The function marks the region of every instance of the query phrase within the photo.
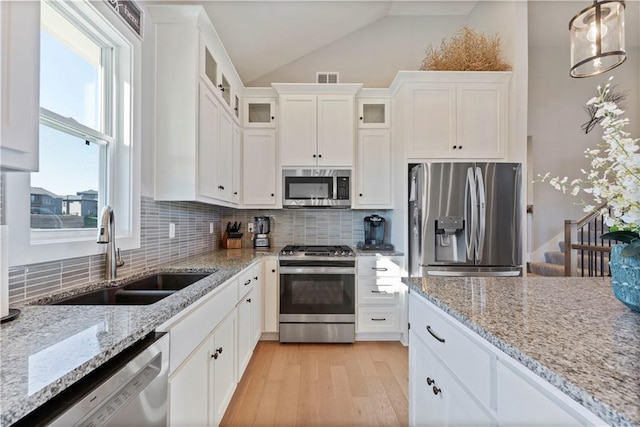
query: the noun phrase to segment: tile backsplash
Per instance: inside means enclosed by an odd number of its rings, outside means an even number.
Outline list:
[[[279,248],[288,244],[341,244],[354,246],[364,239],[363,217],[376,213],[389,219],[391,211],[354,210],[242,210],[189,202],[157,202],[148,196],[141,199],[141,248],[122,252],[125,265],[118,270],[119,275],[125,276],[168,262],[214,250],[221,250],[222,235],[227,222],[242,222],[243,248],[252,248],[251,234],[247,232],[247,224],[256,216],[269,216],[271,220],[271,248]],[[9,303],[14,304],[102,280],[104,276],[104,254],[51,262],[9,267]],[[4,176],[0,174],[0,224],[4,223]],[[169,239],[169,222],[176,225],[176,238]],[[214,234],[209,233],[209,223],[213,223]]]

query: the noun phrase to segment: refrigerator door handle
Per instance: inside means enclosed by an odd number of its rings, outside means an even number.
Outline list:
[[[467,168],[467,178],[465,188],[465,214],[464,212],[466,222],[465,229],[465,237],[467,257],[468,260],[473,260],[475,249],[477,217],[477,204],[474,173],[472,167]],[[471,214],[470,222],[468,217],[469,211]]]
[[[476,184],[478,195],[478,213],[479,225],[475,251],[476,257],[476,262],[482,261],[486,227],[486,198],[484,186],[484,180],[482,174],[482,170],[478,167],[476,167]]]

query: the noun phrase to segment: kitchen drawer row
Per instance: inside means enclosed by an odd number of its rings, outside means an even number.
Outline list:
[[[409,424],[446,426],[467,425],[485,426],[512,425],[556,425],[571,426],[607,424],[556,388],[535,375],[521,364],[474,333],[415,292],[410,292],[409,297],[409,314],[410,332],[409,355]]]

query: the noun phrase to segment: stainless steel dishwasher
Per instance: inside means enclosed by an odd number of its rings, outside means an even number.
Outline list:
[[[67,389],[38,410],[21,420],[20,425],[47,425],[57,427],[82,426],[87,427],[110,426],[134,426],[138,427],[149,426],[167,426],[167,401],[169,358],[169,335],[164,333],[152,333],[99,368]]]

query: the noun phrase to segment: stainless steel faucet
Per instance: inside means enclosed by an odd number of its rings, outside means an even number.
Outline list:
[[[121,259],[119,249],[116,249],[115,238],[115,222],[113,210],[110,206],[105,205],[101,212],[97,240],[97,244],[107,244],[105,271],[105,280],[111,280],[116,278],[117,271],[117,267],[122,267],[125,263]]]

